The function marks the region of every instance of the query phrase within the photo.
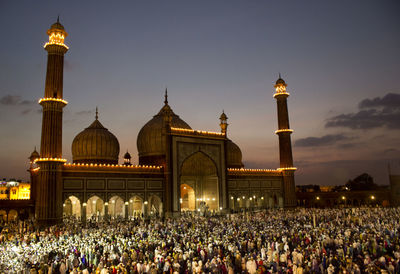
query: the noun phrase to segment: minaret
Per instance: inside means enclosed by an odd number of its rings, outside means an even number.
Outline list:
[[[277,101],[278,125],[278,130],[274,132],[279,136],[280,165],[279,170],[283,173],[284,195],[284,203],[285,207],[292,207],[296,206],[295,188],[294,173],[296,169],[293,165],[292,149],[291,144],[291,134],[293,131],[289,125],[289,118],[287,104],[287,98],[289,97],[289,93],[286,90],[287,85],[284,81],[279,74],[279,78],[276,82],[275,87],[275,91],[274,97]]]
[[[38,175],[38,168],[37,170],[35,161],[40,158],[40,156],[35,147],[33,151],[28,159],[30,160],[30,166],[28,171],[30,174],[30,180],[31,184],[30,189],[30,199],[34,201],[36,200],[37,187]]]
[[[37,221],[41,225],[51,225],[62,221],[62,198],[61,194],[62,184],[61,172],[62,166],[65,161],[62,158],[62,121],[63,109],[67,103],[63,98],[63,77],[64,55],[68,50],[68,47],[64,44],[64,40],[67,34],[57,17],[57,22],[53,24],[47,32],[49,36],[49,41],[43,46],[48,53],[47,67],[44,98],[40,99],[39,102],[43,109],[42,129],[40,153],[40,158],[36,160],[40,168],[38,182],[37,196],[35,208]]]
[[[171,130],[172,116],[173,112],[168,104],[168,92],[166,87],[164,97],[165,97],[163,110],[164,109],[163,119],[162,134],[163,141],[165,142],[165,154],[164,177],[165,182],[164,191],[164,199],[165,211],[168,218],[173,212],[173,202],[174,200],[173,193],[179,193],[178,190],[173,191],[172,181],[173,183],[172,174],[172,141]]]
[[[224,109],[222,113],[219,118],[220,120],[221,133],[222,133],[226,135],[227,133],[227,128],[229,124],[227,122],[228,117],[227,116],[224,112]]]

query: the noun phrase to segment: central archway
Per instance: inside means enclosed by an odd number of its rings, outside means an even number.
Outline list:
[[[184,161],[181,168],[180,187],[179,185],[180,193],[180,207],[182,212],[188,210],[192,211],[200,208],[200,204],[204,204],[208,210],[218,210],[219,206],[219,192],[217,168],[215,164],[207,155],[202,152],[196,152]]]

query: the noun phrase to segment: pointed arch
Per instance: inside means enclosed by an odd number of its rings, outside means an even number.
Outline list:
[[[103,199],[102,199],[96,195],[92,195],[87,201],[86,210],[86,217],[89,218],[97,218],[101,216],[104,216],[104,203]]]
[[[71,195],[64,201],[63,206],[63,216],[66,217],[72,216],[78,218],[82,217],[81,216],[81,203],[79,199],[75,196]]]
[[[203,175],[205,171],[206,172],[209,172],[213,174],[217,174],[218,176],[218,172],[217,165],[212,157],[211,157],[206,153],[202,151],[198,151],[193,153],[188,156],[183,160],[181,165],[180,168],[181,173],[179,174],[182,175],[187,175],[183,173],[183,168],[184,170],[185,163],[189,163],[187,161],[194,157],[200,157],[207,162],[211,161],[212,162],[212,170],[203,170],[200,165],[195,166],[191,171],[192,174],[199,174]],[[209,166],[210,167],[211,169],[211,166]]]
[[[143,212],[144,202],[143,198],[140,196],[136,194],[134,194],[130,197],[129,201],[128,212],[128,216],[136,218],[137,217],[141,217]]]
[[[178,197],[181,210],[195,210],[199,208],[200,204],[210,210],[219,210],[219,181],[217,165],[211,157],[202,151],[198,151],[185,158],[180,167],[180,182],[178,187],[179,191]]]
[[[118,217],[124,217],[125,215],[125,208],[124,204],[125,204],[123,197],[122,199],[119,195],[115,195],[111,197],[108,202],[109,204],[109,212],[110,216],[115,218]]]
[[[161,216],[163,208],[162,200],[161,199],[158,195],[155,194],[151,194],[148,200],[149,210],[149,214],[152,216]]]

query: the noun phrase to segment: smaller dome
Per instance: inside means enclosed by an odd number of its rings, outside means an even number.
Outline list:
[[[279,77],[277,81],[276,80],[276,85],[286,85],[285,81],[281,78],[281,74],[279,72]]]
[[[276,85],[281,84],[285,85],[286,84],[284,80],[283,79],[279,77],[277,81],[276,80]]]
[[[243,168],[244,166],[242,162],[242,153],[238,145],[237,145],[232,141],[228,139],[227,144],[227,167],[230,168]]]
[[[227,120],[228,119],[227,115],[223,112],[225,111],[223,111],[220,117],[220,120]]]
[[[68,35],[66,31],[65,30],[64,26],[59,22],[59,16],[57,19],[57,22],[51,25],[50,29],[47,32],[48,36],[49,35],[53,32],[55,31],[58,32],[56,31],[63,33],[65,37]]]
[[[65,30],[63,25],[57,21],[57,22],[51,25],[50,29],[55,30],[60,30],[64,31]]]
[[[33,161],[34,160],[40,158],[40,156],[38,152],[36,150],[36,146],[33,152],[32,152],[29,158],[29,159]]]
[[[127,151],[124,156],[124,159],[131,159],[131,156],[128,151]]]
[[[78,134],[74,139],[72,145],[72,154],[74,163],[91,163],[114,164],[118,164],[119,151],[120,149],[118,139],[99,122],[97,118],[97,110],[96,112],[96,118],[94,122],[87,128]]]

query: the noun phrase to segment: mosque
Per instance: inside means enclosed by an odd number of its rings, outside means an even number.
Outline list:
[[[202,212],[206,211],[223,212],[245,208],[296,207],[294,173],[296,169],[293,164],[287,103],[288,94],[285,81],[280,78],[276,81],[274,97],[277,101],[278,115],[278,129],[275,133],[279,136],[280,167],[276,169],[245,169],[242,160],[242,151],[228,136],[227,131],[228,126],[226,113],[222,113],[220,117],[221,132],[212,132],[194,129],[174,112],[169,104],[167,90],[160,110],[140,129],[137,139],[139,165],[132,165],[130,153],[125,153],[123,163],[119,164],[120,146],[117,137],[100,122],[97,110],[94,121],[86,128],[76,135],[72,143],[72,163],[67,163],[62,154],[62,139],[63,109],[67,104],[63,95],[63,70],[64,56],[69,48],[63,41],[68,35],[58,19],[47,32],[50,40],[43,46],[48,53],[48,57],[44,97],[38,101],[43,110],[40,153],[35,150],[30,156],[31,196],[35,203],[35,216],[39,223],[46,225],[62,222],[63,216],[74,215],[85,220],[89,218],[103,218],[120,216],[126,218],[133,216],[175,216],[184,211]]]

